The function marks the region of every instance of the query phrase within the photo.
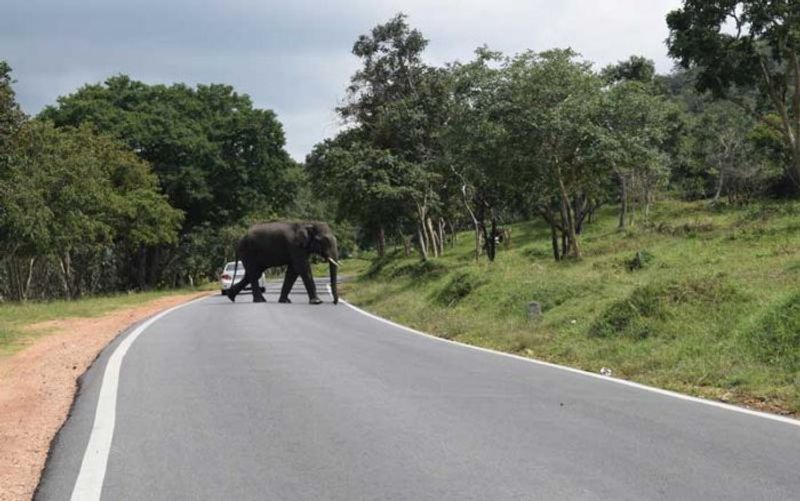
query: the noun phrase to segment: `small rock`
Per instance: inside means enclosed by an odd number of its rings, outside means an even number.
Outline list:
[[[575,324],[577,323],[577,320],[573,319],[569,322],[574,325]]]
[[[536,318],[542,315],[542,311],[541,302],[533,301],[528,303],[528,318]]]
[[[600,369],[600,373],[601,375],[609,377],[613,375],[613,373],[612,369],[605,367],[603,367]]]

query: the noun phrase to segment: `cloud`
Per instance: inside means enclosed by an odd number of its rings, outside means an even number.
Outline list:
[[[228,83],[251,96],[257,106],[275,110],[285,127],[289,152],[300,161],[316,142],[335,133],[339,124],[332,110],[344,96],[345,87],[359,63],[349,52],[356,37],[400,11],[408,13],[410,23],[431,40],[425,58],[433,64],[470,59],[475,48],[483,44],[508,53],[570,46],[600,66],[640,53],[655,60],[661,73],[672,68],[663,42],[667,35],[664,19],[667,12],[681,5],[679,0],[563,0],[559,2],[536,0],[334,0],[328,1],[296,0],[292,2],[272,0],[139,0],[135,2],[114,0],[7,0],[0,4],[0,57],[9,61],[15,72],[17,96],[27,112],[35,114],[45,105],[89,82],[99,82],[113,74],[124,73],[149,83]]]

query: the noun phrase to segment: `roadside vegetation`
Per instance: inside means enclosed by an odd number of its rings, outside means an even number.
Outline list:
[[[10,355],[26,346],[38,336],[47,332],[30,330],[30,326],[42,322],[79,317],[83,318],[100,316],[109,312],[138,306],[159,298],[202,291],[207,288],[186,288],[180,289],[163,290],[89,297],[78,300],[56,300],[45,302],[17,302],[0,305],[0,357]]]
[[[800,291],[797,285],[800,176],[800,13],[778,1],[687,1],[667,16],[667,49],[678,65],[669,74],[658,74],[653,61],[635,54],[600,69],[574,49],[539,47],[512,55],[477,46],[471,60],[434,65],[426,61],[427,38],[401,13],[354,39],[352,54],[360,63],[335,110],[344,127],[315,146],[302,164],[289,158],[279,118],[227,85],[151,85],[121,74],[80,88],[30,118],[16,104],[11,68],[0,59],[0,301],[11,303],[177,287],[216,280],[221,265],[232,258],[233,244],[251,223],[278,218],[328,220],[337,236],[345,275],[364,270],[348,296],[367,307],[437,334],[594,370],[608,366],[617,375],[675,389],[798,412]],[[541,319],[527,319],[527,303],[541,302]]]
[[[710,210],[706,202],[661,202],[655,206],[650,224],[619,231],[614,209],[601,210],[584,235],[585,253],[581,261],[554,262],[551,253],[548,227],[539,221],[511,224],[512,240],[508,248],[501,244],[496,261],[476,261],[470,234],[460,233],[456,243],[441,259],[425,262],[416,257],[403,258],[402,248],[391,249],[343,291],[349,301],[387,318],[442,337],[598,372],[604,367],[611,369],[614,376],[696,395],[782,412],[800,413],[800,252],[797,202],[770,203]],[[528,303],[540,302],[542,315],[530,318]]]

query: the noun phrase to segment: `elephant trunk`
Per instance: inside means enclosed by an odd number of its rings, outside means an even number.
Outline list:
[[[329,271],[331,283],[330,283],[333,300],[334,304],[338,304],[337,274],[338,268],[338,263],[330,257],[329,260]]]

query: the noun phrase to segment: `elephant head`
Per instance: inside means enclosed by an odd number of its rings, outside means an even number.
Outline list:
[[[331,283],[331,289],[334,304],[338,304],[337,274],[339,265],[338,260],[339,256],[338,251],[337,241],[329,226],[325,223],[316,222],[305,225],[299,230],[300,234],[299,237],[306,242],[305,246],[308,252],[317,254],[329,263],[329,272]]]

